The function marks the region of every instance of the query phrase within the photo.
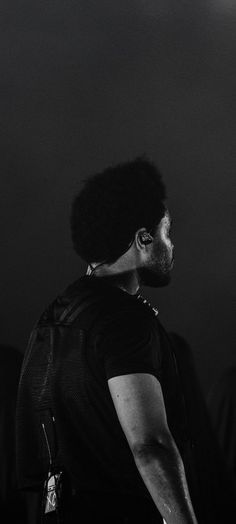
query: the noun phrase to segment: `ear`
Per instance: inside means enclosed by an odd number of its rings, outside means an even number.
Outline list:
[[[147,232],[146,228],[141,228],[136,232],[135,239],[137,248],[143,250],[144,248],[145,250],[147,245],[152,243],[153,239],[153,238],[150,233]]]

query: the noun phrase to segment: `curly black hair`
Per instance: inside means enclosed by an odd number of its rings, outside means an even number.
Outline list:
[[[143,156],[105,169],[103,172],[91,176],[85,181],[82,189],[73,201],[70,220],[72,237],[74,248],[78,255],[88,263],[97,262],[113,263],[127,250],[137,230],[144,226],[149,231],[158,224],[165,213],[165,206],[166,192],[160,172],[152,162]]]

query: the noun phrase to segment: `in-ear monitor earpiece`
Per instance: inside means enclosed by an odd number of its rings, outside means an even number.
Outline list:
[[[153,239],[153,237],[148,233],[143,233],[141,237],[141,238],[143,244],[148,244],[152,243]]]

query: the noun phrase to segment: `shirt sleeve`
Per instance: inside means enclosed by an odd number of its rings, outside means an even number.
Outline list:
[[[158,330],[154,328],[153,323],[148,317],[140,313],[126,311],[117,315],[115,319],[111,320],[104,330],[100,340],[100,349],[104,364],[106,376],[107,380],[113,377],[133,373],[148,373],[153,375],[160,379],[161,358],[160,345]]]

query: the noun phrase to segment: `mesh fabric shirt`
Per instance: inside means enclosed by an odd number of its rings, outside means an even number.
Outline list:
[[[56,422],[56,428],[59,447],[58,461],[66,471],[70,479],[71,485],[75,493],[88,493],[115,498],[120,501],[134,498],[139,505],[150,506],[159,520],[160,516],[138,471],[128,444],[118,419],[108,387],[108,380],[113,377],[133,373],[148,373],[156,377],[161,383],[166,406],[168,422],[183,459],[187,442],[183,402],[167,336],[152,309],[137,298],[108,283],[105,278],[83,277],[73,284],[52,303],[37,324],[34,337],[34,345],[26,352],[18,395],[17,428],[19,486],[24,489],[40,487],[47,474],[48,466],[48,454],[44,444],[39,414],[41,410],[49,407],[53,412]],[[57,321],[64,307],[72,302],[75,297],[82,298],[88,293],[96,299],[95,303],[85,310],[68,327]],[[40,334],[36,331],[40,326]]]

